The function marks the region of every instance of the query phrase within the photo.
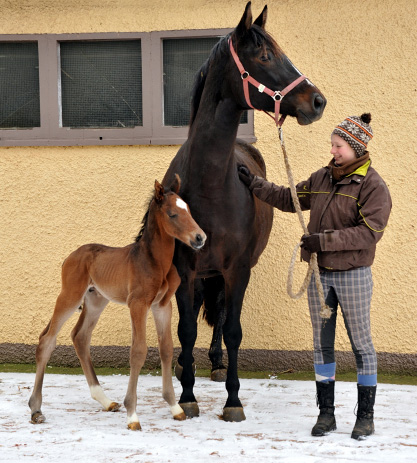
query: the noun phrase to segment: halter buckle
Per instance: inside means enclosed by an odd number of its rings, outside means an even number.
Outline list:
[[[246,80],[250,76],[249,72],[245,71],[244,70],[241,74],[241,78],[242,80]]]
[[[272,99],[275,101],[280,101],[284,98],[284,94],[283,96],[280,91],[275,91],[273,95],[272,94]]]

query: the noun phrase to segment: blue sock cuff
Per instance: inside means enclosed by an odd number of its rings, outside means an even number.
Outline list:
[[[377,374],[371,375],[362,375],[358,374],[357,377],[357,381],[359,385],[366,386],[376,386],[377,384]]]
[[[335,361],[334,363],[324,364],[314,364],[315,373],[316,379],[316,381],[320,382],[324,382],[335,381],[336,365]]]

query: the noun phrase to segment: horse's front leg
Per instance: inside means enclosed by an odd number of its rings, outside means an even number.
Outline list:
[[[199,416],[199,407],[193,392],[195,381],[193,365],[194,360],[193,355],[193,350],[197,336],[197,321],[193,309],[194,280],[187,276],[182,281],[176,293],[176,297],[179,313],[178,335],[182,350],[181,357],[182,366],[181,383],[183,389],[179,403],[188,418]]]
[[[230,274],[225,276],[226,304],[227,314],[223,329],[223,335],[228,354],[228,364],[226,384],[226,388],[228,392],[228,397],[223,412],[223,419],[226,421],[233,421],[238,422],[246,419],[241,402],[238,396],[240,385],[238,377],[238,352],[242,338],[242,331],[240,318],[243,300],[246,288],[249,281],[250,271],[250,267],[243,267]]]
[[[171,329],[172,307],[171,301],[168,301],[165,306],[159,305],[153,305],[152,308],[158,339],[159,349],[161,361],[162,379],[162,395],[164,399],[170,407],[171,412],[175,420],[185,420],[186,416],[182,408],[176,401],[172,380],[173,343]]]
[[[145,361],[147,353],[146,336],[146,322],[148,307],[141,297],[130,297],[128,304],[131,316],[132,332],[132,342],[130,354],[130,374],[128,387],[124,402],[127,412],[127,420],[128,428],[132,430],[141,430],[140,422],[136,413],[137,397],[137,388],[138,378]]]

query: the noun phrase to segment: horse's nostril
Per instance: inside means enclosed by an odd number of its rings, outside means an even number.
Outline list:
[[[197,243],[201,243],[203,240],[202,236],[199,234],[198,235],[197,233],[196,238]]]
[[[325,105],[325,101],[323,97],[317,94],[316,94],[313,101],[314,107],[316,110],[320,110]]]

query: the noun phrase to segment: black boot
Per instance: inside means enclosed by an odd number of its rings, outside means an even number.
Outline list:
[[[336,430],[336,422],[334,414],[335,407],[334,406],[334,392],[335,382],[331,381],[327,383],[321,382],[316,382],[317,396],[317,405],[319,406],[320,412],[316,423],[311,432],[312,436],[322,436],[326,435],[330,432]]]
[[[376,386],[364,386],[357,384],[358,394],[358,405],[356,422],[353,430],[351,436],[354,439],[360,440],[374,433],[374,424],[373,420],[376,391]]]

